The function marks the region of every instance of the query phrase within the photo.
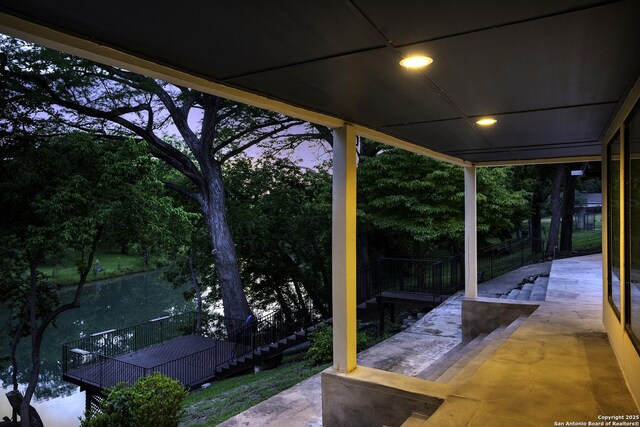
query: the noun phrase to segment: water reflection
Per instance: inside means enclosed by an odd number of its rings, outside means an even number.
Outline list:
[[[120,328],[145,322],[161,315],[178,313],[193,310],[194,306],[193,302],[183,300],[182,289],[174,290],[170,284],[160,279],[160,272],[151,272],[112,279],[87,285],[83,292],[80,308],[64,313],[58,318],[55,325],[48,328],[43,339],[41,359],[42,365],[35,406],[41,414],[45,425],[78,425],[78,417],[82,415],[84,394],[79,393],[79,388],[61,380],[62,368],[60,359],[61,355],[61,344],[96,332],[114,328]],[[17,351],[20,368],[18,376],[20,384],[26,384],[30,347],[25,338]],[[0,375],[3,388],[0,398],[0,417],[10,415],[10,409],[4,394],[5,390],[11,389],[11,370],[6,368]],[[8,353],[9,338],[3,333],[0,337],[1,353]],[[61,301],[65,302],[73,298],[73,289],[63,289],[60,293]]]

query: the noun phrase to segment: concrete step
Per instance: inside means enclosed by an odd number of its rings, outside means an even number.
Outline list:
[[[528,283],[522,286],[521,292],[518,295],[517,300],[528,301],[532,292],[534,286],[532,283]]]
[[[437,360],[430,365],[423,371],[416,375],[416,377],[431,381],[433,381],[443,373],[446,369],[463,355],[462,349],[469,343],[462,342],[444,354]]]
[[[444,373],[448,369],[467,353],[473,351],[475,347],[477,347],[487,335],[485,334],[481,334],[469,342],[460,344],[445,354],[439,359],[416,376],[426,380],[434,381]]]
[[[535,282],[533,290],[530,297],[530,301],[546,301],[546,296],[549,279],[548,277],[538,277]]]
[[[508,299],[517,299],[517,298],[521,291],[518,289],[514,289],[510,291],[508,295]]]
[[[453,379],[473,361],[485,348],[496,340],[502,333],[505,329],[505,326],[500,326],[488,335],[487,334],[473,351],[467,353],[448,369],[441,376],[437,378],[437,382],[447,383]]]
[[[401,426],[402,427],[420,427],[424,425],[426,421],[429,417],[426,415],[419,413],[414,412]]]
[[[468,381],[471,377],[498,349],[517,329],[529,316],[520,316],[506,327],[504,327],[500,334],[493,336],[481,352],[454,376],[449,379],[448,383],[454,387],[458,387]]]

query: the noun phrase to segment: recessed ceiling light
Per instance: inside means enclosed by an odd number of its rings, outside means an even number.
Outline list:
[[[477,120],[475,123],[481,126],[489,126],[494,125],[497,121],[496,119],[490,118],[482,118],[484,119]]]
[[[433,62],[432,58],[425,56],[409,56],[400,61],[400,65],[406,68],[415,69],[421,68],[425,67]]]

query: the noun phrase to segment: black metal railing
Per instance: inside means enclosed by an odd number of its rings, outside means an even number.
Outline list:
[[[259,348],[270,345],[311,325],[319,320],[318,316],[314,315],[311,304],[307,302],[307,312],[303,313],[299,310],[288,317],[281,311],[270,313],[257,319],[249,320],[230,319],[219,315],[204,315],[203,328],[198,332],[195,328],[195,313],[191,312],[153,319],[147,323],[126,328],[100,332],[63,345],[63,373],[102,389],[113,386],[120,381],[132,383],[145,376],[158,372],[178,380],[187,388],[212,378],[220,366],[252,353]],[[181,336],[196,333],[206,336],[214,340],[214,346],[150,367],[122,360],[117,357]]]
[[[477,268],[479,281],[489,280],[498,276],[514,270],[528,264],[539,261],[544,258],[542,242],[538,239],[526,237],[510,239],[478,250],[478,264]]]
[[[195,318],[195,312],[188,312],[171,316],[162,316],[134,326],[118,329],[112,329],[96,333],[62,345],[63,374],[83,366],[103,362],[103,358],[111,359],[149,347],[178,337],[195,333],[217,339],[224,339],[227,335],[227,329],[242,325],[243,321],[213,314],[204,315],[204,324],[200,331],[196,331]]]
[[[97,353],[109,357],[115,357],[154,345],[179,336],[195,333],[195,312],[188,312],[179,315],[158,317],[147,322],[133,326],[119,329],[112,329],[96,333],[62,345],[69,350],[76,349],[82,350],[71,354],[67,352],[63,353],[70,357],[74,354],[82,354],[82,352]],[[70,362],[75,359],[68,359],[64,367]]]
[[[357,272],[357,300],[358,304],[365,302],[386,291],[427,294],[433,296],[435,300],[439,298],[451,295],[464,288],[464,254],[459,256],[418,258],[380,258],[375,262],[360,268]],[[478,250],[478,281],[485,281],[528,264],[539,261],[544,258],[542,241],[527,237],[507,240]]]
[[[384,292],[396,292],[425,294],[432,295],[436,299],[444,295],[451,295],[460,289],[464,282],[464,276],[462,270],[462,264],[458,257],[438,258],[379,258],[376,262],[359,269],[357,273],[357,303],[362,303]]]

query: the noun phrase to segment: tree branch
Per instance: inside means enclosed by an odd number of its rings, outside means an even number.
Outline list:
[[[203,198],[201,194],[190,190],[183,186],[173,183],[169,181],[162,181],[165,187],[193,200],[202,205],[204,202]]]
[[[155,148],[155,155],[182,173],[193,182],[202,190],[204,187],[204,182],[197,168],[189,158],[174,147],[160,139],[154,132],[143,128],[120,116],[129,112],[142,111],[147,109],[139,106],[135,108],[129,107],[123,107],[117,108],[112,111],[106,111],[93,107],[72,102],[64,98],[58,93],[51,88],[47,81],[40,76],[37,76],[21,73],[18,76],[37,85],[41,89],[46,92],[54,103],[61,106],[91,117],[108,120],[121,126],[131,131],[144,139]]]
[[[291,122],[276,129],[251,140],[249,142],[239,146],[229,151],[222,156],[221,155],[220,163],[222,163],[230,158],[263,141],[270,138],[279,133],[293,126],[300,124],[299,122]],[[219,152],[219,149],[215,150]]]

